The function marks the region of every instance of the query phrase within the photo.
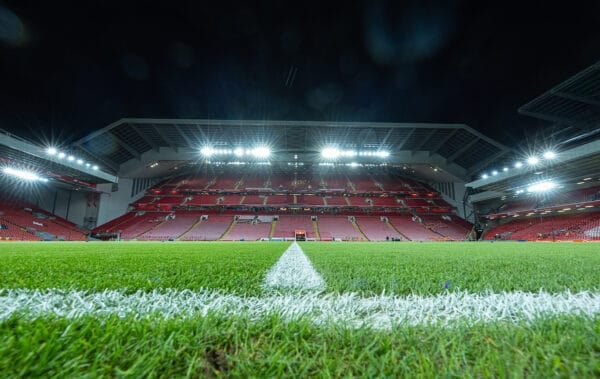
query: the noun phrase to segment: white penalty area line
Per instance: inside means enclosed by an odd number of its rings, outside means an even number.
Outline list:
[[[231,295],[218,291],[203,289],[199,291],[166,289],[149,292],[140,291],[128,294],[117,290],[106,290],[98,293],[82,291],[51,289],[44,290],[18,289],[0,289],[0,322],[14,316],[30,319],[46,316],[73,318],[88,316],[101,318],[111,316],[151,319],[157,317],[168,319],[216,315],[226,317],[244,317],[256,321],[272,316],[278,316],[284,321],[307,319],[317,325],[336,325],[348,328],[359,328],[388,329],[398,326],[433,325],[450,326],[462,323],[472,324],[477,323],[534,321],[544,317],[562,315],[595,317],[600,315],[600,293],[594,292],[531,293],[517,292],[474,294],[463,292],[451,292],[434,296],[387,296],[361,297],[355,294],[325,295],[313,292],[289,294],[276,293],[262,297],[247,297]]]
[[[266,274],[263,284],[263,289],[267,292],[271,290],[300,291],[321,291],[325,289],[325,281],[315,269],[300,247],[297,242],[293,242],[276,263]]]

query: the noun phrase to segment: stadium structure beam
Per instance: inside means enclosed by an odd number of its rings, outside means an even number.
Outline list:
[[[152,147],[152,149],[158,152],[159,148],[151,139],[147,137],[147,135],[140,130],[137,126],[132,124],[128,124],[148,145]]]
[[[499,159],[507,154],[508,154],[509,150],[498,151],[497,153],[492,155],[486,159],[475,165],[470,167],[467,172],[471,175],[475,174],[483,169],[490,164]]]
[[[458,129],[456,129],[451,132],[445,137],[437,144],[432,148],[430,149],[428,149],[430,154],[437,153],[438,150],[446,143],[458,132]]]
[[[140,156],[140,152],[139,152],[132,147],[121,139],[115,135],[111,133],[111,135],[116,143],[122,147],[126,150],[135,158],[139,161],[140,160],[141,160]]]
[[[578,102],[580,102],[595,106],[600,106],[600,101],[592,99],[586,96],[582,96],[574,94],[561,91],[551,91],[552,94],[559,97]]]
[[[402,150],[402,149],[406,143],[414,133],[416,129],[417,128],[413,128],[409,130],[409,131],[403,139],[403,140],[398,143],[398,150]]]
[[[564,117],[546,114],[543,113],[524,110],[520,108],[518,113],[536,118],[552,122],[559,123],[563,123],[571,125],[577,125],[582,127],[586,127],[586,123],[579,120],[566,118]]]
[[[381,146],[384,146],[387,142],[387,141],[392,134],[394,130],[393,128],[390,128],[386,134],[384,138],[381,143]]]
[[[79,149],[83,151],[108,167],[115,172],[118,172],[119,166],[119,164],[110,159],[106,157],[99,156],[93,152],[88,149],[87,147],[80,143],[75,143],[74,146]]]
[[[156,132],[165,142],[170,147],[176,152],[178,151],[178,147],[173,144],[171,140],[164,135],[159,127],[158,127],[153,123],[151,124]]]
[[[455,159],[459,157],[481,140],[477,137],[470,142],[464,145],[464,146],[447,158],[450,161],[454,161]]]
[[[386,128],[406,128],[429,129],[450,129],[463,128],[468,127],[464,124],[419,123],[390,123],[386,122],[376,123],[354,122],[339,122],[317,121],[281,121],[259,120],[214,120],[208,119],[204,120],[192,119],[165,119],[125,118],[113,123],[117,125],[124,122],[131,123],[160,125],[165,124],[170,125],[174,124],[187,125],[212,126],[239,126],[241,125],[251,127],[296,127],[298,126],[320,128],[327,127],[338,128],[355,127]]]
[[[190,148],[192,148],[197,147],[198,143],[194,143],[190,138],[186,136],[179,126],[180,125],[175,124],[175,129],[178,133],[186,142]]]
[[[429,133],[421,142],[416,148],[412,149],[413,151],[413,155],[416,151],[420,151],[427,143],[437,131],[436,129],[431,129]]]

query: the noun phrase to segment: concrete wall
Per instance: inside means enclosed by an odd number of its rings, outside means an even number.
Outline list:
[[[140,191],[139,193],[132,195],[133,179],[125,178],[120,178],[116,191],[113,192],[113,184],[104,184],[98,185],[98,189],[103,192],[100,196],[98,213],[96,225],[101,225],[125,213],[128,209],[129,204],[139,199],[144,195],[145,191]]]

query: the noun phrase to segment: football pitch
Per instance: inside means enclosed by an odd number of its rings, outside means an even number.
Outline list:
[[[591,243],[437,243],[388,242],[382,243],[180,242],[0,243],[0,377],[338,377],[343,376],[382,377],[600,377],[600,245]]]

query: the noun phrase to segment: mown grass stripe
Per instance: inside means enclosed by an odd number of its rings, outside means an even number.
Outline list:
[[[303,252],[298,244],[295,241],[284,253],[274,266],[270,269],[265,277],[263,288],[267,291],[274,290],[301,291],[319,291],[325,289],[325,283],[322,277],[313,267],[310,261]]]
[[[308,319],[319,325],[337,325],[350,328],[365,327],[384,329],[404,325],[434,325],[449,326],[459,323],[476,323],[529,321],[554,315],[595,316],[600,315],[600,293],[594,292],[533,293],[517,292],[474,294],[463,292],[450,292],[446,294],[428,297],[413,295],[402,297],[384,295],[364,298],[354,294],[324,295],[313,292],[289,294],[278,293],[262,297],[243,297],[206,289],[198,291],[166,289],[147,292],[139,291],[132,294],[114,290],[100,292],[72,291],[53,289],[42,290],[20,289],[1,289],[0,294],[0,322],[16,315],[32,319],[43,316],[74,318],[90,315],[96,317],[110,316],[133,317],[144,319],[155,317],[170,318],[187,318],[214,314],[226,317],[239,316],[258,321],[270,316],[276,315],[287,321]]]

